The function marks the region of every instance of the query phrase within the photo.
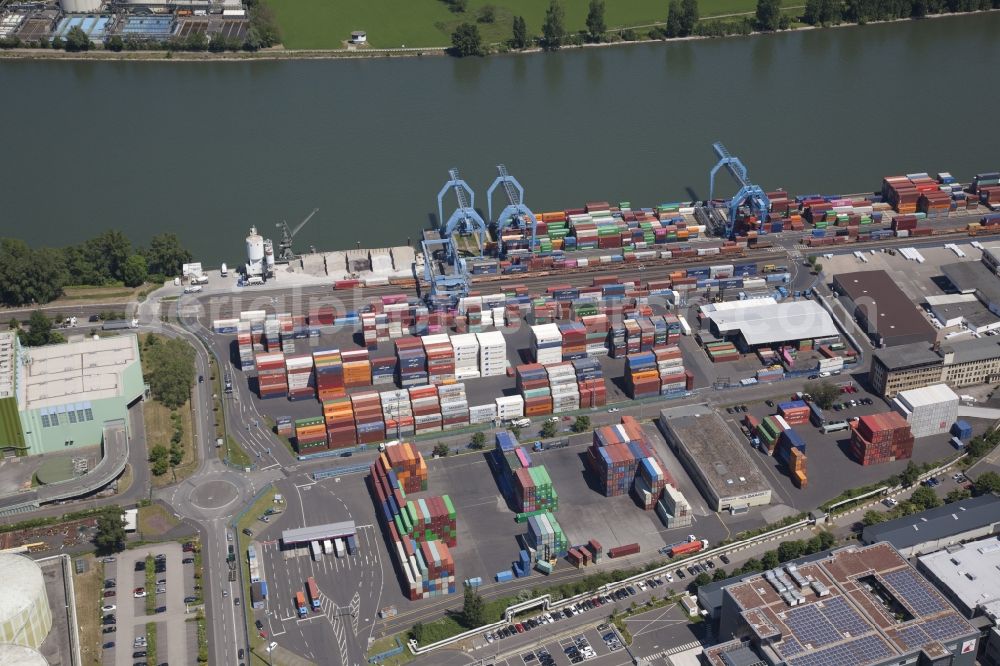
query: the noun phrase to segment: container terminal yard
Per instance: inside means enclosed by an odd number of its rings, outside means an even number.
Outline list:
[[[208,271],[196,264],[136,315],[153,321],[168,306],[221,363],[224,410],[231,434],[251,457],[245,478],[265,478],[275,496],[272,510],[226,529],[236,552],[251,565],[244,585],[250,649],[279,663],[364,663],[372,641],[459,609],[465,585],[491,600],[579,579],[589,573],[664,563],[711,548],[743,531],[814,509],[850,487],[879,482],[913,462],[941,461],[988,428],[989,420],[963,411],[1000,365],[999,320],[991,306],[1000,247],[990,243],[1000,174],[981,174],[964,186],[946,174],[887,177],[879,193],[848,196],[795,196],[754,186],[741,162],[718,144],[719,166],[733,176],[740,191],[733,199],[640,208],[623,201],[536,214],[524,205],[524,189],[502,166],[493,185],[485,218],[476,207],[473,189],[454,170],[438,197],[440,228],[421,234],[419,250],[409,247],[296,255],[292,240],[309,218],[271,241],[252,230],[240,270]],[[808,392],[818,381],[834,384],[837,397],[824,409]],[[211,613],[217,636],[243,608]],[[462,645],[479,659],[488,656],[483,638]],[[227,471],[211,484],[239,484],[237,472]],[[446,663],[437,652],[417,663]],[[959,281],[966,274],[980,276],[972,287]],[[236,654],[219,647],[220,664]],[[218,440],[220,455],[232,444]]]

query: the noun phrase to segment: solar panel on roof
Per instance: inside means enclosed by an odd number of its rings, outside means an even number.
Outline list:
[[[941,641],[957,638],[970,631],[969,625],[960,617],[954,614],[950,614],[940,618],[924,622],[921,626],[925,633],[933,639]]]
[[[914,613],[921,617],[933,614],[946,609],[941,600],[924,584],[920,582],[910,570],[904,569],[897,571],[882,574],[882,578],[891,586],[896,593],[897,598],[907,605]]]
[[[804,644],[809,644],[816,648],[842,639],[843,635],[826,619],[814,605],[810,604],[786,611],[784,622],[792,631],[797,639]]]
[[[860,615],[847,604],[845,600],[839,597],[835,597],[825,601],[820,611],[827,620],[841,632],[847,632],[854,636],[859,636],[870,631],[870,626],[862,619]]]
[[[904,644],[906,648],[911,649],[919,648],[927,643],[931,640],[919,625],[902,628],[897,633],[899,641]]]
[[[879,661],[895,655],[893,651],[880,637],[871,635],[820,650],[815,650],[787,660],[791,666],[859,666]]]

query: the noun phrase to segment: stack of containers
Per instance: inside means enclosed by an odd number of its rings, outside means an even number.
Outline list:
[[[644,457],[639,459],[636,476],[633,486],[633,495],[639,504],[647,511],[653,510],[660,498],[664,488],[667,484],[668,478],[658,460],[652,457]]]
[[[368,350],[342,351],[342,357],[345,387],[351,388],[368,386],[372,386],[372,373]]]
[[[427,361],[427,381],[432,384],[438,384],[455,381],[455,373],[456,369],[454,348],[447,334],[438,334],[436,335],[426,335],[422,339]]]
[[[394,384],[397,366],[397,358],[394,352],[373,348],[369,350],[372,378],[372,385]]]
[[[279,330],[281,349],[285,354],[294,353],[295,349],[295,319],[289,314],[285,314],[278,317],[279,325]]]
[[[291,417],[285,416],[276,417],[276,426],[275,430],[278,435],[286,437],[293,437],[295,434],[295,428]]]
[[[313,369],[313,359],[309,354],[286,357],[285,361],[288,389],[288,400],[296,400],[316,397],[316,390]]]
[[[558,496],[554,489],[550,478],[544,466],[535,466],[533,467],[522,467],[516,470],[513,476],[513,483],[514,503],[518,513],[533,513],[539,511],[554,511],[558,509]]]
[[[380,343],[384,343],[389,341],[388,328],[388,317],[383,313],[366,312],[361,314],[362,333],[365,346],[370,349],[376,347]]]
[[[705,345],[705,348],[712,362],[721,362],[736,361],[740,359],[740,354],[731,342],[713,342]]]
[[[561,357],[561,361],[570,361],[587,357],[587,351],[586,328],[581,322],[571,321],[566,321],[556,324],[562,338]]]
[[[495,399],[496,413],[496,417],[500,420],[508,420],[522,418],[525,414],[525,403],[523,395],[514,395],[512,396],[503,396]]]
[[[346,396],[341,352],[336,349],[332,350],[318,351],[313,353],[313,360],[315,371],[315,379],[319,401],[324,401]]]
[[[689,504],[681,491],[670,485],[664,485],[662,500],[657,502],[657,511],[667,528],[682,527],[690,526],[693,522],[693,516]]]
[[[379,394],[385,428],[387,436],[397,438],[408,437],[414,435],[414,419],[410,401],[410,394],[405,390],[393,390]]]
[[[673,345],[658,347],[652,351],[656,360],[656,367],[660,384],[660,395],[672,395],[690,389],[693,382],[693,376],[685,371],[682,352],[678,346]]]
[[[763,447],[769,454],[773,453],[781,433],[791,428],[781,415],[766,416],[758,426],[757,433],[761,439],[761,443]]]
[[[296,448],[299,454],[305,454],[327,449],[328,447],[326,426],[323,417],[310,417],[312,418],[296,419],[295,426]]]
[[[637,461],[628,446],[622,443],[611,443],[603,446],[598,443],[595,430],[595,441],[588,449],[588,462],[594,472],[599,478],[603,494],[608,497],[624,495],[628,492],[633,483],[637,465]]]
[[[368,444],[382,441],[386,439],[385,427],[379,394],[373,391],[352,394],[351,401],[358,444]]]
[[[341,397],[323,402],[323,412],[327,430],[327,439],[329,443],[329,448],[336,449],[351,447],[357,444],[358,440],[352,403],[348,397]]]
[[[878,414],[863,416],[851,424],[851,455],[862,465],[876,464],[911,458],[914,440],[910,426],[898,412],[885,412]]]
[[[581,322],[584,326],[586,333],[586,352],[588,357],[606,356],[608,353],[607,341],[608,343],[609,317],[605,314],[598,314],[581,316]]]
[[[625,381],[627,394],[633,399],[640,399],[660,395],[660,377],[657,367],[656,356],[651,352],[642,352],[640,353],[631,353],[626,356],[625,371]]]
[[[470,411],[464,383],[457,383],[438,387],[438,394],[442,419],[442,429],[446,430],[464,427],[470,425]]]
[[[529,416],[552,414],[552,399],[547,374],[543,365],[537,363],[520,365],[515,368],[516,387],[523,397],[523,414]]]
[[[424,346],[420,339],[414,338],[400,338],[395,341],[398,370],[399,374],[399,385],[404,388],[425,384],[428,380],[427,365],[427,358],[424,350]]]
[[[395,444],[387,445],[384,452],[380,455],[375,464],[381,467],[387,475],[391,471],[390,479],[393,475],[398,481],[403,493],[416,493],[427,490],[428,485],[428,470],[425,460],[413,444],[406,442]]]
[[[471,405],[469,408],[469,424],[484,424],[494,422],[497,418],[497,407],[496,402],[482,405]]]
[[[440,541],[445,543],[450,547],[455,547],[457,538],[456,519],[456,513],[453,504],[448,495],[408,501],[395,521],[398,529],[419,542]]]
[[[454,352],[455,368],[454,372],[456,381],[462,381],[480,376],[479,363],[479,342],[476,334],[470,333],[452,336],[451,341]]]
[[[265,347],[268,351],[275,352],[281,351],[280,328],[280,322],[273,314],[264,321],[264,343]]]
[[[544,365],[562,362],[562,339],[558,326],[554,324],[531,325],[531,350],[536,363]]]
[[[546,561],[556,559],[565,555],[568,549],[568,544],[565,535],[553,514],[546,512],[529,518],[527,522],[528,526],[527,543],[535,552],[535,556],[538,561]]]
[[[440,431],[442,423],[442,417],[437,387],[432,384],[418,387],[409,388],[409,396],[413,417],[415,434]]]
[[[600,363],[595,357],[573,361],[573,366],[575,371],[579,394],[579,405],[583,407],[598,407],[606,405],[607,396],[605,383],[603,377],[603,371]]]
[[[775,457],[785,466],[797,487],[803,487],[806,478],[805,455],[805,442],[794,429],[790,428],[781,433],[775,452]],[[796,471],[800,472],[799,478],[796,478]]]
[[[288,393],[288,386],[284,354],[280,351],[271,353],[257,353],[255,359],[255,363],[257,370],[259,395],[262,399],[280,397],[286,397]]]
[[[779,414],[781,415],[787,424],[791,426],[804,424],[809,422],[810,412],[808,405],[804,401],[798,400],[785,402],[777,404]]]
[[[502,376],[506,373],[507,349],[505,338],[500,331],[491,331],[476,334],[479,354],[479,372],[481,377]]]
[[[556,414],[574,411],[580,408],[580,394],[575,369],[572,363],[566,362],[546,367],[552,402],[552,413]]]
[[[251,322],[240,320],[237,325],[237,337],[238,351],[240,363],[240,369],[245,371],[254,369],[254,353],[251,334]]]
[[[609,351],[609,355],[613,358],[619,358],[627,354],[626,331],[625,326],[614,326],[609,329],[607,336],[607,346]]]

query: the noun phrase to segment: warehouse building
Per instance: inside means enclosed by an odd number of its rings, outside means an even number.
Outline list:
[[[974,294],[960,294],[929,295],[925,300],[931,313],[943,328],[961,326],[970,331],[981,334],[994,330],[1000,329],[1000,319],[986,308]]]
[[[903,416],[910,425],[913,437],[918,438],[947,433],[957,419],[957,411],[960,397],[945,384],[936,384],[931,386],[900,392],[893,401],[893,408]]]
[[[14,332],[2,332],[0,336],[0,450],[18,455],[33,455],[101,444],[105,422],[121,420],[128,424],[127,407],[143,396],[144,388],[137,337],[131,334],[30,348],[22,347]]]
[[[883,269],[839,274],[834,277],[833,291],[848,300],[847,309],[876,346],[887,347],[920,342],[933,343],[936,337],[936,331],[890,276]]]
[[[1000,342],[995,335],[985,337],[958,341],[942,344],[937,350],[926,343],[918,343],[876,350],[873,355],[870,379],[873,389],[885,398],[891,398],[901,391],[945,382],[954,388],[1000,382]]]
[[[978,654],[981,665],[1000,664],[1000,586],[1000,576],[996,575],[1000,567],[1000,544],[996,537],[985,539],[953,547],[919,557],[916,566],[980,632],[981,639]]]
[[[740,512],[754,506],[768,505],[771,500],[771,488],[748,453],[746,444],[738,440],[733,432],[719,415],[706,404],[660,410],[658,425],[668,444],[675,452],[711,508],[716,511]]]
[[[865,547],[849,546],[828,552],[821,557],[794,561],[723,587],[717,635],[728,639],[723,643],[703,649],[702,660],[712,666],[754,665],[821,666],[896,666],[900,664],[974,666],[979,632],[888,543]]]
[[[959,501],[912,515],[865,527],[861,536],[862,543],[870,544],[882,541],[889,542],[904,556],[910,557],[936,551],[957,544],[997,534],[1000,529],[1000,497],[991,494]]]
[[[826,341],[839,341],[839,332],[828,312],[816,302],[811,300],[778,303],[772,298],[761,298],[717,303],[701,306],[702,320],[708,320],[711,333],[715,338],[730,340],[742,352],[751,352],[759,347],[786,344],[796,344],[802,340],[820,339]]]

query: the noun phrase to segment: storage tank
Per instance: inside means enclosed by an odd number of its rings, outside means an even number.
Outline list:
[[[264,252],[266,271],[269,274],[273,274],[274,270],[275,260],[272,241],[269,239],[264,240]]]
[[[256,227],[251,227],[250,234],[246,237],[247,263],[248,274],[253,275],[257,275],[261,274],[263,268],[264,254],[264,238],[257,233]]]
[[[93,13],[99,11],[102,5],[102,0],[60,0],[60,6],[65,13]]]
[[[46,593],[42,570],[34,561],[24,556],[4,553],[0,555],[0,589],[4,590],[0,598],[0,644],[13,644],[38,650],[52,626],[52,617]]]
[[[23,646],[6,644],[8,645],[0,645],[0,666],[4,666],[8,665],[15,666],[49,666],[47,660],[36,650]]]

